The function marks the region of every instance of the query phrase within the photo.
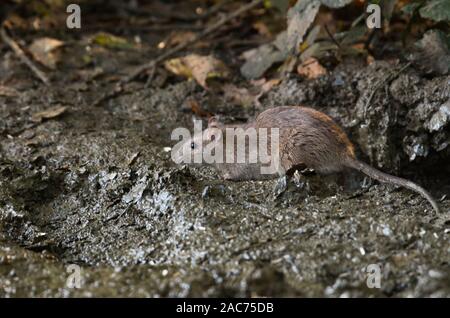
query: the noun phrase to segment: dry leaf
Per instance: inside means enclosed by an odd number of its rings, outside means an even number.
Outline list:
[[[313,57],[309,58],[304,62],[298,66],[297,70],[298,74],[299,74],[306,77],[310,79],[313,79],[326,74],[327,73],[326,69],[314,58]]]
[[[281,80],[282,79],[272,79],[268,81],[267,81],[261,85],[261,91],[263,94],[268,92],[274,87],[280,84]]]
[[[164,65],[166,69],[174,74],[181,76],[186,77],[190,79],[194,77],[191,70],[188,66],[187,67],[183,61],[183,58],[175,58],[169,60],[164,63]]]
[[[272,37],[272,34],[267,26],[264,22],[256,22],[253,24],[253,28],[255,28],[258,32],[260,34],[264,36],[269,38]]]
[[[176,31],[178,32],[174,32],[169,36],[169,40],[166,42],[168,42],[170,46],[175,46],[181,43],[183,43],[187,41],[190,41],[194,39],[196,35],[194,32],[190,31]]]
[[[254,86],[249,89],[245,88],[240,88],[232,84],[227,84],[223,86],[223,90],[225,98],[232,101],[234,103],[246,107],[248,107],[254,104],[260,105],[260,98],[281,82],[281,79],[275,79],[267,80],[264,78],[259,80],[252,80],[251,83]]]
[[[44,111],[36,113],[32,115],[32,121],[35,122],[40,122],[44,119],[49,119],[57,117],[63,114],[67,110],[67,106],[57,106],[48,109]]]
[[[253,93],[252,95],[247,88],[240,88],[232,84],[226,84],[223,88],[225,99],[230,100],[234,103],[240,105],[244,107],[248,107],[252,105],[255,101],[257,96],[256,97]]]
[[[278,85],[281,81],[281,79],[275,79],[267,80],[263,78],[259,80],[255,80],[251,81],[252,85],[253,85],[258,88],[259,92],[255,97],[254,102],[257,106],[260,106],[260,99],[274,87]]]
[[[321,2],[317,0],[310,0],[308,1],[298,1],[294,6],[290,8],[287,15],[288,19],[287,38],[287,47],[289,51],[294,52],[299,52],[300,45],[303,41],[303,37],[310,26],[314,20],[320,8]]]
[[[260,93],[264,93],[263,94],[268,92],[274,87],[278,85],[281,81],[279,78],[275,79],[268,80],[264,78],[262,78],[262,79],[250,81],[252,85],[259,88]]]
[[[12,97],[16,97],[20,94],[16,89],[9,87],[0,85],[0,96]]]
[[[32,55],[34,59],[43,65],[51,69],[55,69],[58,62],[59,58],[58,54],[55,54],[55,50],[65,44],[63,42],[56,39],[46,37],[34,40],[32,44],[29,46],[29,50]]]
[[[192,98],[193,97],[189,97],[184,101],[183,106],[184,108],[189,110],[194,114],[195,114],[200,117],[208,117],[212,116],[212,114],[202,109],[202,108],[196,99]]]
[[[126,39],[125,38],[116,36],[108,33],[102,32],[95,34],[95,36],[90,40],[94,43],[106,48],[111,49],[115,49],[130,50],[135,48],[135,46]]]
[[[164,63],[166,69],[175,74],[194,79],[204,88],[208,90],[207,84],[207,80],[211,78],[222,78],[227,77],[229,73],[228,69],[223,62],[210,55],[208,56],[201,56],[196,54],[192,54],[184,57],[172,59]]]
[[[247,51],[240,56],[246,60],[246,61],[242,66],[240,70],[242,75],[248,79],[255,79],[259,78],[264,75],[265,72],[276,63],[282,62],[286,59],[288,55],[285,49],[286,43],[286,30],[277,35],[276,39],[271,43],[262,45],[258,48]]]

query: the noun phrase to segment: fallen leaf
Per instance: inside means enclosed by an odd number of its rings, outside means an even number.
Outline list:
[[[267,25],[263,22],[256,22],[253,24],[253,28],[257,30],[259,34],[263,35],[263,36],[271,38],[272,34],[269,29]]]
[[[170,72],[176,75],[182,76],[191,79],[193,78],[192,70],[184,63],[183,58],[175,58],[169,60],[164,63],[165,68]]]
[[[196,35],[194,32],[190,31],[176,31],[178,32],[173,32],[169,37],[168,41],[166,42],[170,45],[168,46],[175,46],[181,43],[183,43],[187,41],[190,41],[194,39]]]
[[[227,84],[223,86],[223,90],[225,99],[229,100],[236,104],[244,107],[248,107],[252,105],[255,101],[257,96],[251,93],[250,92],[247,88],[240,88],[232,84]]]
[[[264,0],[264,6],[267,8],[272,8],[272,7],[276,8],[279,12],[284,14],[286,13],[289,6],[289,4],[290,0]]]
[[[354,26],[356,27],[352,27],[349,31],[341,32],[334,34],[335,39],[343,46],[350,45],[363,42],[367,32],[367,30],[366,26]]]
[[[268,81],[264,78],[259,78],[261,79],[251,80],[250,83],[254,86],[261,86]]]
[[[258,106],[260,105],[260,101],[259,100],[274,87],[278,85],[281,83],[281,79],[275,79],[267,80],[265,78],[255,81],[251,81],[252,84],[259,89],[259,92],[255,97],[254,103]]]
[[[102,32],[100,32],[93,37],[91,41],[94,43],[107,48],[112,49],[120,49],[127,50],[135,48],[135,46],[126,39],[121,37],[116,36],[108,33]]]
[[[312,57],[310,58],[309,58],[304,62],[298,66],[297,70],[298,74],[306,77],[310,79],[314,79],[327,73],[326,69],[321,65],[320,64],[317,59],[316,59]]]
[[[428,18],[438,22],[441,21],[449,21],[450,19],[450,2],[447,0],[429,0],[419,9],[420,15],[424,18]]]
[[[381,3],[382,11],[382,15],[385,20],[385,21],[388,25],[390,20],[391,20],[392,16],[397,0],[382,0]]]
[[[0,85],[0,96],[11,97],[16,97],[20,94],[19,93],[16,89],[9,87]]]
[[[275,79],[267,80],[265,78],[257,80],[252,80],[251,83],[254,87],[246,88],[240,88],[232,84],[227,84],[223,86],[223,90],[225,99],[230,100],[234,103],[240,105],[244,107],[248,107],[254,104],[258,106],[260,105],[260,98],[281,82],[281,79]]]
[[[208,90],[207,80],[213,78],[224,78],[229,75],[229,71],[223,62],[210,55],[208,56],[203,56],[195,54],[191,54],[180,58],[176,58],[166,61],[164,64],[167,70],[177,75],[195,79],[199,85]]]
[[[331,8],[340,8],[352,2],[354,0],[304,0],[300,1],[297,1],[295,5],[288,10],[287,17],[288,22],[287,33],[287,50],[290,52],[299,53],[302,49],[305,50],[305,47],[300,47],[303,42],[303,38],[309,28],[315,19],[321,5],[324,5]]]
[[[320,25],[316,25],[316,26],[312,28],[303,42],[300,47],[300,52],[303,52],[315,42],[321,30],[321,26]]]
[[[298,53],[300,49],[300,45],[303,41],[303,37],[310,26],[314,20],[319,10],[321,3],[319,0],[310,0],[306,1],[298,1],[293,7],[289,9],[288,14],[287,43],[287,47],[288,51]]]
[[[80,79],[84,82],[88,82],[93,80],[100,76],[104,75],[105,71],[103,68],[97,66],[92,69],[93,68],[87,69],[77,70],[76,72],[77,80],[78,78]]]
[[[298,63],[298,59],[297,56],[292,55],[288,57],[287,57],[283,63],[278,69],[278,73],[281,74],[288,74],[293,72],[295,68]]]
[[[50,119],[55,118],[61,115],[66,112],[67,108],[66,106],[57,106],[48,109],[44,111],[33,114],[31,120],[34,122],[40,122],[44,119]]]
[[[253,79],[260,78],[273,64],[281,62],[285,60],[288,55],[286,49],[286,32],[284,31],[277,35],[277,38],[273,42],[269,44],[265,44],[256,49],[249,50],[243,53],[242,56],[246,61],[242,66],[240,70],[243,76],[248,79]]]
[[[32,55],[34,59],[43,65],[51,69],[55,69],[60,57],[59,55],[55,53],[56,49],[64,45],[64,42],[56,39],[46,37],[44,38],[35,39],[29,47],[29,50]]]
[[[184,109],[187,109],[193,113],[200,117],[208,117],[212,116],[212,114],[202,109],[202,108],[198,102],[198,101],[191,97],[189,97],[184,101],[183,106]]]
[[[274,87],[280,84],[281,83],[281,79],[270,79],[272,80],[265,81],[261,86],[261,91],[262,93],[266,93],[268,92]]]
[[[333,43],[324,41],[320,41],[312,44],[306,50],[302,52],[302,53],[299,60],[304,61],[308,60],[308,58],[313,57],[320,58],[325,56],[331,51],[336,50],[337,46]]]
[[[408,3],[402,7],[401,6],[401,11],[406,14],[411,15],[416,12],[417,9],[421,7],[421,3],[419,2],[411,2],[413,3]]]

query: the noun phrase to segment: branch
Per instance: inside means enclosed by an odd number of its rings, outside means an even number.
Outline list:
[[[25,53],[17,43],[17,42],[8,35],[5,28],[4,27],[0,27],[0,35],[2,39],[13,51],[25,65],[27,65],[30,70],[46,85],[50,85],[50,82],[47,76],[29,59]]]
[[[237,17],[243,13],[252,9],[263,3],[264,0],[254,0],[246,5],[241,6],[240,8],[235,11],[224,17],[216,23],[207,28],[203,31],[190,40],[183,42],[162,54],[149,62],[138,67],[132,74],[125,78],[121,81],[126,83],[132,81],[142,73],[154,67],[159,63],[165,60],[173,55],[178,52],[195,43],[206,36],[216,31],[222,26],[233,19]]]

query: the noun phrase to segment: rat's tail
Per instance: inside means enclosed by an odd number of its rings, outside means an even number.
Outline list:
[[[344,164],[346,166],[358,170],[372,178],[379,181],[383,183],[393,184],[407,188],[418,193],[428,200],[433,207],[436,212],[439,213],[439,207],[437,203],[431,195],[425,189],[418,185],[408,180],[387,174],[376,169],[365,163],[353,158],[349,158]]]

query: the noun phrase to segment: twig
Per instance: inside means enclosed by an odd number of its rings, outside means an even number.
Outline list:
[[[212,6],[203,13],[200,14],[190,15],[181,14],[175,11],[167,10],[170,12],[160,12],[160,16],[166,19],[178,20],[185,21],[192,21],[203,20],[208,18],[212,15],[219,11],[222,7],[232,0],[224,0]],[[147,16],[152,15],[154,10],[148,10],[141,8],[134,8],[129,6],[125,4],[120,4],[118,7],[134,15],[143,16]]]
[[[373,54],[372,49],[371,51],[370,45],[374,38],[378,30],[379,29],[375,28],[371,30],[367,39],[364,44],[364,49],[370,53],[371,54]]]
[[[76,32],[81,33],[91,33],[100,31],[103,32],[112,32],[118,34],[126,32],[130,33],[135,32],[146,32],[169,31],[180,30],[197,31],[202,29],[202,27],[190,24],[171,24],[149,25],[145,25],[144,23],[141,25],[134,26],[116,25],[114,26],[110,25],[82,26],[84,27]],[[43,33],[39,30],[32,30],[38,33]],[[56,29],[50,29],[50,31],[60,31]]]
[[[231,0],[224,0],[214,5],[205,12],[197,17],[195,17],[193,18],[200,19],[205,19],[209,17],[217,12],[223,7],[227,4],[231,2]]]
[[[28,58],[25,53],[16,42],[16,41],[9,36],[6,31],[4,27],[0,27],[0,35],[3,41],[9,46],[25,65],[27,65],[30,70],[47,86],[51,83],[50,82],[47,76]]]
[[[156,72],[156,68],[154,67],[153,67],[150,74],[149,75],[146,82],[145,87],[146,89],[149,88],[155,76]]]
[[[185,48],[217,30],[222,26],[233,19],[245,12],[248,11],[261,4],[265,0],[253,0],[252,2],[246,5],[242,6],[238,9],[230,14],[224,17],[216,23],[206,29],[197,35],[193,38],[176,46],[157,57],[151,61],[138,67],[132,74],[122,80],[122,82],[129,82],[133,80],[137,77],[142,73],[146,71],[155,67],[159,63]]]
[[[335,38],[330,31],[326,23],[324,26],[327,33],[330,38],[333,42],[334,43],[335,43],[339,50],[340,48],[341,50],[341,46],[340,44]]]
[[[232,1],[230,0],[224,0],[220,2],[219,2],[211,7],[203,13],[202,14],[194,15],[183,15],[175,13],[175,12],[167,14],[165,17],[172,18],[185,21],[190,21],[203,20],[208,18],[212,15],[219,11],[223,6]]]
[[[93,106],[98,106],[102,103],[108,100],[117,96],[121,93],[123,92],[124,88],[121,82],[118,82],[114,88],[113,90],[103,94],[103,95],[94,101]]]
[[[383,79],[378,82],[373,89],[370,94],[368,98],[364,107],[364,118],[366,118],[367,111],[369,110],[370,104],[373,97],[376,92],[380,87],[393,80],[412,64],[413,63],[409,62],[402,67],[402,68],[395,72],[391,73]]]

